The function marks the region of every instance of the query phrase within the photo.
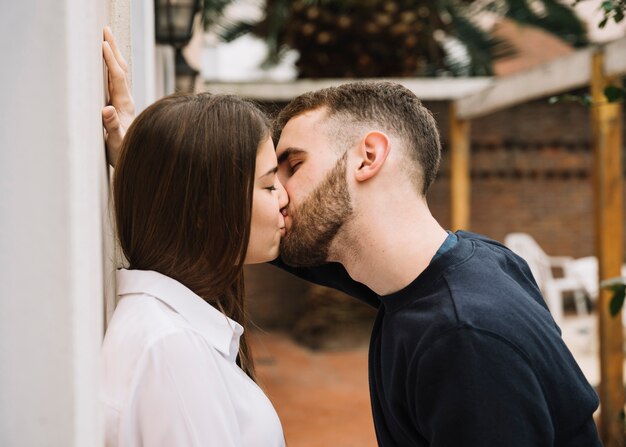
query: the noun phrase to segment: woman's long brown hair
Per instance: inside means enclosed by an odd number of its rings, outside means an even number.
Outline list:
[[[243,265],[250,234],[252,200],[257,148],[269,134],[269,124],[264,114],[255,105],[234,96],[202,94],[176,94],[157,101],[138,116],[128,130],[123,143],[114,178],[115,217],[120,244],[131,269],[157,271],[180,282],[232,319],[246,326],[244,302]],[[240,343],[238,363],[247,374],[254,379],[254,367],[245,331]]]

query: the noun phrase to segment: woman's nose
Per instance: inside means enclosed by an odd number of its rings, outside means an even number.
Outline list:
[[[285,208],[288,204],[289,202],[289,198],[288,194],[286,190],[280,181],[278,181],[279,204],[280,209],[281,209]]]

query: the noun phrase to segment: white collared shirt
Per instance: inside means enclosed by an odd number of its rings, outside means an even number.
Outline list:
[[[228,447],[232,446],[281,447],[285,445],[281,424],[272,405],[263,392],[235,363],[243,328],[210,305],[179,282],[154,271],[118,270],[117,275],[119,302],[107,330],[103,344],[103,400],[105,411],[106,447],[196,447]]]

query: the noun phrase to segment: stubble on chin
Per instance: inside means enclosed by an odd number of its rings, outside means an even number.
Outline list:
[[[301,205],[289,211],[292,222],[290,228],[281,241],[281,259],[287,264],[293,267],[311,267],[323,264],[327,261],[331,245],[338,232],[353,213],[353,209],[346,179],[346,170],[347,154],[344,154],[326,176]]]

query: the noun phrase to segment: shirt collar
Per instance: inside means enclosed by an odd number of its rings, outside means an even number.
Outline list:
[[[240,337],[243,333],[243,327],[238,323],[223,314],[181,283],[169,277],[154,271],[149,271],[120,269],[116,271],[117,289],[117,295],[121,297],[130,294],[148,294],[160,300],[169,306],[180,315],[212,345],[228,359],[234,362],[238,354]]]

